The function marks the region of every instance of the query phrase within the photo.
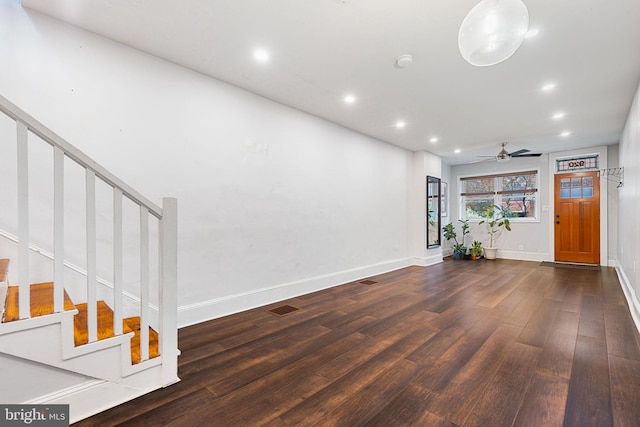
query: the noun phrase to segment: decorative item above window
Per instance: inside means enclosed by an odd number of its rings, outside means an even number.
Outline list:
[[[592,154],[578,157],[564,158],[556,160],[556,172],[558,173],[574,171],[598,169],[599,161],[599,154]]]
[[[501,62],[512,56],[521,45],[527,33],[529,24],[529,13],[524,3],[520,0],[482,0],[471,9],[462,22],[458,36],[458,44],[460,52],[464,59],[474,66],[490,66]]]

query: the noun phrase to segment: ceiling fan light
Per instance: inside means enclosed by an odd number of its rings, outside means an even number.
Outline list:
[[[490,66],[501,62],[512,56],[521,45],[528,31],[529,21],[529,13],[522,0],[482,0],[471,9],[461,24],[458,36],[458,47],[463,58],[474,66]]]

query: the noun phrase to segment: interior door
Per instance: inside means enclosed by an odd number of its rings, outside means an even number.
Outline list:
[[[555,229],[555,261],[600,264],[600,192],[598,172],[574,172],[576,173],[555,174],[555,213],[554,217]]]

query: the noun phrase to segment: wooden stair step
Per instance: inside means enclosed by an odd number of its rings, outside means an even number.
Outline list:
[[[97,301],[98,332],[97,330],[98,340],[114,337],[113,318],[113,311],[105,301]],[[139,363],[141,358],[140,353],[140,317],[136,316],[123,319],[123,333],[134,332],[134,336],[131,340],[131,359],[133,364]],[[87,303],[76,304],[79,313],[74,316],[74,339],[76,347],[88,343],[87,314]],[[149,326],[149,358],[153,358],[159,356],[159,344],[158,333]]]
[[[54,282],[38,283],[30,285],[30,311],[31,317],[36,317],[55,313],[53,304],[54,296]],[[4,315],[2,321],[7,322],[18,320],[20,319],[19,310],[19,286],[9,286],[7,289],[7,295]],[[64,291],[64,310],[73,310],[75,306],[69,297],[66,291]]]

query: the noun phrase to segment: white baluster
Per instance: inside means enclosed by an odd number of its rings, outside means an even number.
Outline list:
[[[140,349],[141,361],[148,360],[149,356],[149,265],[149,234],[148,211],[145,207],[140,206],[140,289],[141,307],[140,336]]]
[[[19,316],[23,319],[30,318],[30,278],[29,255],[29,204],[28,163],[28,130],[26,125],[19,121],[17,122],[17,151],[18,171],[17,175],[18,195],[18,216],[19,266]]]
[[[88,341],[91,342],[97,341],[97,282],[96,278],[97,274],[96,261],[96,206],[95,183],[95,174],[92,170],[86,169],[86,228],[87,272],[87,307],[88,329]]]
[[[54,147],[54,312],[60,312],[64,310],[64,152],[58,147]]]
[[[123,192],[118,188],[114,188],[113,193],[113,203],[114,211],[113,215],[114,223],[113,238],[114,244],[113,248],[114,276],[114,335],[122,335],[123,301],[123,230],[122,207],[122,202]]]

